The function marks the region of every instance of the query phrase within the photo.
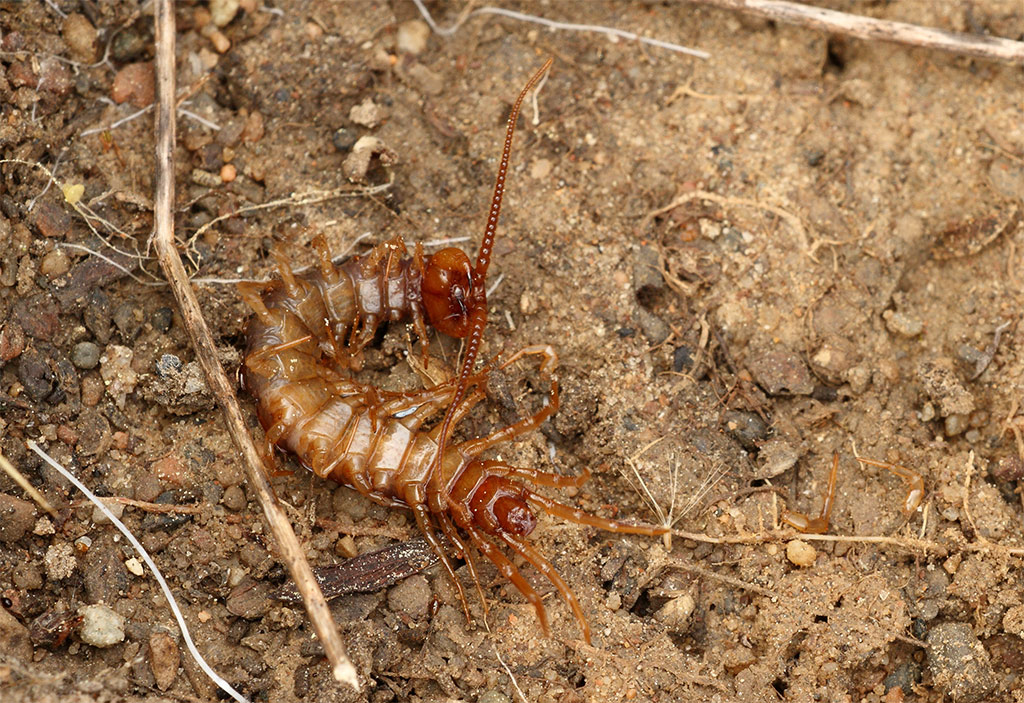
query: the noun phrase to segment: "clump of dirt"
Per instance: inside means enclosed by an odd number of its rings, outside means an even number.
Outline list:
[[[243,3],[178,4],[178,85],[187,92],[179,116],[177,234],[227,366],[236,366],[247,309],[230,281],[269,276],[277,247],[301,266],[317,262],[309,242],[322,233],[337,253],[399,236],[432,250],[453,239],[473,253],[484,226],[508,108],[525,80],[552,54],[556,66],[519,123],[494,259],[484,357],[540,343],[557,347],[563,407],[550,423],[499,454],[513,464],[594,476],[560,498],[598,515],[676,524],[672,541],[611,534],[545,517],[531,539],[576,593],[594,634],[590,646],[548,578],[517,561],[549,611],[552,636],[543,636],[532,608],[495,568],[476,559],[489,614],[474,596],[467,624],[453,584],[436,565],[382,590],[338,596],[331,607],[365,685],[361,694],[336,686],[300,606],[271,597],[287,580],[146,242],[153,226],[153,120],[143,109],[152,94],[153,20],[131,4],[71,2],[13,4],[0,10],[0,174],[0,449],[58,511],[46,515],[5,475],[0,481],[0,698],[15,701],[213,699],[219,694],[189,657],[152,577],[108,521],[24,445],[32,438],[109,502],[164,571],[207,661],[250,700],[385,701],[844,700],[872,701],[1019,700],[1024,681],[1024,529],[1020,251],[1024,250],[1024,130],[1020,67],[835,36],[683,3],[520,3],[517,9],[559,20],[610,25],[699,47],[712,55],[705,61],[594,34],[553,32],[491,15],[472,16],[450,39],[428,33],[412,3]],[[273,482],[315,567],[418,537],[411,517],[311,476],[282,458],[292,473]],[[953,30],[1021,38],[1024,14],[1015,0],[956,5],[913,0],[897,4],[836,0],[834,9]],[[532,411],[549,386],[526,364],[492,378],[487,399],[459,430],[478,437]],[[419,389],[404,328],[394,325],[366,352],[360,380],[394,390]],[[798,535],[777,522],[782,508],[818,516],[834,451],[841,457],[828,535]],[[349,176],[379,190],[374,195],[323,200],[319,194],[349,185]],[[432,368],[452,367],[458,344],[431,338]],[[451,23],[463,6],[432,1],[434,16]],[[923,502],[909,494],[913,474],[924,480]],[[855,456],[909,469],[896,474]],[[123,497],[164,508],[126,506]],[[473,592],[464,564],[456,575]]]

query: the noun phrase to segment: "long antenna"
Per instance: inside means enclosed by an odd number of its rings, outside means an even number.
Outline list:
[[[439,477],[441,461],[455,411],[465,396],[469,380],[473,373],[488,315],[485,280],[491,257],[502,203],[515,126],[525,97],[552,65],[554,58],[548,58],[544,65],[533,75],[524,87],[513,106],[508,121],[506,135],[487,222],[474,269],[467,301],[470,312],[471,329],[466,339],[464,357],[460,368],[456,390],[442,423],[437,454],[431,473]],[[448,493],[446,483],[441,486],[443,500],[447,501]]]

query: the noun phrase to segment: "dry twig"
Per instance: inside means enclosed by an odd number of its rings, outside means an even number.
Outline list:
[[[55,518],[58,517],[57,512],[46,499],[24,476],[3,454],[0,454],[0,467],[44,510]]]
[[[328,608],[298,541],[268,481],[266,467],[247,429],[232,385],[217,359],[216,349],[174,242],[173,228],[174,178],[173,155],[176,129],[174,118],[175,84],[175,30],[172,0],[159,0],[156,6],[157,83],[158,100],[157,121],[157,175],[154,243],[159,261],[181,310],[184,321],[208,385],[222,407],[230,434],[243,459],[250,485],[254,490],[276,542],[281,557],[301,594],[314,629],[332,666],[334,678],[359,690],[357,673],[347,655]]]
[[[961,33],[900,22],[883,20],[840,12],[782,0],[688,0],[694,4],[709,5],[756,15],[775,21],[809,27],[827,32],[852,36],[863,39],[884,41],[988,59],[1024,63],[1024,43],[1003,38]]]

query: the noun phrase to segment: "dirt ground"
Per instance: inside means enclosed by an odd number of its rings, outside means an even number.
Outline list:
[[[432,250],[449,238],[474,253],[484,225],[508,109],[528,77],[551,55],[551,76],[519,121],[493,265],[486,356],[546,342],[557,348],[563,407],[551,421],[500,456],[520,465],[594,477],[562,499],[600,515],[676,524],[674,540],[613,535],[545,516],[532,538],[578,596],[594,633],[591,646],[554,588],[531,566],[522,570],[543,594],[553,630],[543,637],[532,608],[494,569],[481,566],[489,619],[474,596],[467,625],[451,583],[436,565],[385,590],[339,597],[331,606],[365,686],[359,695],[334,684],[301,607],[266,598],[286,580],[219,413],[205,389],[179,315],[146,245],[153,221],[153,113],[124,121],[149,102],[149,66],[153,56],[152,18],[127,2],[60,0],[1,5],[0,236],[0,449],[59,510],[49,518],[6,475],[0,478],[0,698],[6,701],[213,701],[219,694],[189,658],[160,589],[120,535],[60,476],[24,447],[34,438],[100,495],[193,507],[186,513],[116,506],[164,572],[210,665],[253,701],[530,701],[1024,701],[1024,410],[1024,337],[1020,259],[1024,254],[1024,77],[1020,67],[837,37],[677,1],[502,3],[550,19],[612,26],[708,51],[707,60],[590,33],[555,31],[490,15],[472,16],[450,39],[426,33],[412,2],[280,2],[238,15],[217,31],[202,3],[178,2],[178,85],[188,95],[178,122],[177,232],[228,370],[237,368],[248,311],[231,280],[269,277],[278,246],[300,266],[316,261],[310,241],[321,232],[338,253],[399,236]],[[273,482],[315,567],[418,536],[413,520],[289,465]],[[969,2],[830,0],[820,4],[863,15],[1017,39],[1024,35],[1020,0]],[[461,437],[479,436],[535,409],[549,386],[526,362],[492,380],[486,402],[459,428]],[[422,388],[405,357],[420,350],[402,325],[393,325],[368,351],[360,380],[394,389]],[[833,513],[826,538],[803,537],[779,521],[784,509],[819,515],[834,452],[839,458]],[[346,187],[361,174],[377,193],[301,204],[289,196]],[[387,148],[364,169],[354,159],[356,140],[370,134]],[[433,337],[434,369],[451,368],[458,344]],[[447,27],[465,4],[434,1],[428,9]],[[78,620],[98,613],[115,622],[110,641]],[[908,467],[903,477],[854,456]],[[910,491],[918,474],[925,490],[919,506]]]

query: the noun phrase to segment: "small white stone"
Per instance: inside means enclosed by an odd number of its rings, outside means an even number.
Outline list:
[[[83,618],[80,628],[79,635],[82,641],[93,646],[102,648],[116,645],[125,639],[125,618],[108,606],[101,604],[81,607],[78,612]]]
[[[424,21],[417,19],[413,19],[405,22],[399,25],[396,35],[396,46],[399,52],[412,55],[417,55],[421,53],[425,50],[430,33],[429,27]]]
[[[125,563],[126,568],[133,574],[141,577],[144,573],[144,568],[141,562],[137,558],[133,557],[126,560]]]
[[[786,552],[788,560],[795,565],[803,567],[809,566],[814,563],[816,556],[816,551],[813,546],[802,540],[794,539],[787,544]]]

